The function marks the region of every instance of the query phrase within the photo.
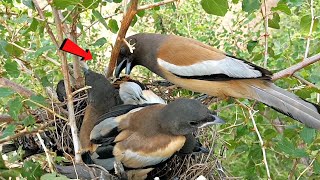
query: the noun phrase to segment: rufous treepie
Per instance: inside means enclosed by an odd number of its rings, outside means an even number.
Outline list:
[[[117,63],[115,74],[117,78],[122,70],[126,68],[126,74],[129,74],[134,66],[139,65],[143,66],[165,79],[183,88],[217,97],[225,97],[244,98],[257,100],[292,118],[297,120],[311,128],[320,129],[320,109],[318,105],[308,102],[289,92],[277,86],[271,82],[271,72],[267,70],[242,59],[229,55],[219,50],[195,40],[174,35],[168,35],[141,33],[126,38],[126,41],[133,45],[133,48],[129,48],[124,42],[122,45]]]

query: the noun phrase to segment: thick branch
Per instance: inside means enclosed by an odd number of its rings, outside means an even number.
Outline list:
[[[59,49],[59,45],[49,25],[47,24],[49,23],[45,23],[45,25],[47,32],[49,35],[54,44],[56,45],[57,49]],[[36,8],[40,17],[43,21],[45,21],[45,17],[43,12],[38,3],[37,0],[32,0],[34,4],[34,5]]]
[[[154,3],[154,4],[145,5],[139,6],[138,11],[145,10],[145,9],[149,9],[163,5],[177,1],[178,0],[165,0],[163,1]]]
[[[288,68],[278,72],[273,75],[272,79],[273,81],[281,78],[293,75],[295,72],[307,66],[320,60],[320,54],[318,54],[311,57],[307,58],[300,62]]]
[[[127,12],[124,16],[122,20],[121,26],[114,46],[112,51],[108,69],[107,77],[111,77],[113,73],[116,63],[116,61],[119,55],[120,50],[122,43],[122,39],[125,38],[126,33],[134,17],[137,12],[138,0],[131,0],[131,4]]]
[[[81,157],[79,153],[80,151],[80,147],[79,143],[78,132],[76,124],[74,109],[72,93],[70,82],[70,77],[68,71],[68,65],[66,55],[63,51],[58,51],[59,58],[61,59],[62,63],[62,70],[64,77],[64,81],[67,98],[67,105],[69,114],[68,115],[69,123],[71,130],[73,140],[75,156],[75,160],[76,164],[81,162]],[[58,10],[52,7],[52,11],[54,16],[58,34],[58,38],[59,44],[61,44],[63,40],[63,33],[61,19],[60,19]]]
[[[30,90],[22,86],[11,81],[6,78],[0,78],[0,87],[8,87],[13,90],[20,94],[21,95],[26,97],[30,97],[35,94]]]

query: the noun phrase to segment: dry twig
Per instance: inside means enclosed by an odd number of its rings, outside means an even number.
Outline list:
[[[303,61],[296,64],[288,68],[278,72],[273,75],[272,80],[274,81],[276,80],[284,77],[293,75],[295,72],[307,66],[320,60],[320,54],[317,54],[313,56],[305,59]]]

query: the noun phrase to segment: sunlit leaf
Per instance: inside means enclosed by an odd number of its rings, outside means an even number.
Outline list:
[[[81,2],[79,1],[81,0],[53,0],[53,1],[52,3],[55,8],[60,9],[64,9],[69,6],[71,5],[75,5]]]
[[[249,53],[251,53],[256,45],[258,44],[258,41],[249,41],[247,45],[247,49]]]
[[[31,160],[24,162],[22,170],[21,175],[29,180],[34,180],[38,179],[43,175],[45,171],[44,171],[38,161],[34,162]]]
[[[203,9],[209,14],[211,14],[219,16],[224,16],[227,12],[229,8],[229,5],[227,0],[201,0],[201,4]]]
[[[116,33],[118,32],[119,28],[116,20],[112,19],[110,19],[108,23],[108,26],[111,31],[111,32]]]

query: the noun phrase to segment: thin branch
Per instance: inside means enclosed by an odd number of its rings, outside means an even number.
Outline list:
[[[55,172],[53,167],[53,163],[50,155],[48,149],[47,150],[45,143],[44,145],[44,140],[42,138],[39,133],[36,133],[37,136],[44,151],[45,152],[48,163],[48,164],[50,171],[51,172]]]
[[[303,61],[296,64],[288,68],[278,72],[273,75],[272,80],[274,81],[281,78],[293,75],[295,72],[307,66],[320,60],[320,54],[316,54],[316,55],[307,58],[303,60]]]
[[[138,11],[145,10],[145,9],[149,9],[163,5],[177,1],[178,0],[164,0],[164,1],[153,3],[155,4],[143,5],[138,7]]]
[[[37,133],[41,131],[42,130],[43,130],[52,123],[55,121],[50,121],[44,124],[42,124],[37,128],[30,131],[29,131],[27,127],[15,134],[11,136],[6,136],[8,137],[3,138],[0,140],[0,144],[10,141],[24,135],[29,134]]]
[[[63,51],[58,51],[58,54],[62,62],[62,72],[64,76],[64,81],[67,99],[68,115],[69,123],[71,130],[74,148],[75,156],[75,160],[76,164],[81,162],[81,157],[79,153],[80,151],[80,147],[77,127],[76,124],[74,109],[72,92],[70,83],[70,79],[68,71],[68,64],[67,60],[66,55]],[[61,44],[63,40],[63,33],[61,20],[59,16],[59,12],[52,5],[52,10],[54,17],[57,29],[58,38],[59,44]]]
[[[254,119],[254,114],[258,111],[252,112],[253,110],[251,108],[247,110],[249,110],[250,117],[252,121],[254,128],[255,131],[257,135],[260,142],[261,147],[263,155],[263,161],[265,165],[266,170],[268,179],[271,179],[270,173],[267,161],[266,150],[266,148],[265,148],[263,140],[257,127]]]
[[[308,56],[309,50],[311,37],[314,24],[315,17],[314,16],[313,1],[314,0],[310,0],[310,4],[311,16],[311,22],[308,37],[307,35],[307,40],[305,53],[304,58],[305,60]]]
[[[298,180],[299,180],[304,173],[311,167],[314,162],[316,158],[314,158],[309,165],[309,166],[306,167],[300,174],[297,179]]]
[[[131,3],[129,8],[127,12],[124,16],[122,20],[120,29],[114,46],[112,50],[111,56],[108,68],[108,72],[107,77],[111,77],[113,73],[120,50],[123,41],[121,40],[124,39],[127,31],[133,19],[137,12],[138,0],[131,0],[130,3]]]
[[[49,35],[51,39],[55,45],[57,49],[59,49],[59,45],[49,25],[47,24],[49,23],[45,23],[45,25],[47,32]],[[46,21],[45,18],[44,14],[37,1],[38,0],[32,0],[34,5],[36,8],[40,17],[43,21]]]
[[[308,81],[296,74],[294,74],[293,77],[294,77],[300,81],[308,86],[313,88],[320,89],[320,87],[318,87],[314,84]]]
[[[79,37],[83,34],[82,33],[87,31],[88,30],[94,25],[100,21],[98,20],[95,21],[88,26],[87,25],[86,29],[81,32],[76,36]],[[110,15],[106,17],[104,17],[104,19],[108,19],[112,17],[121,13],[121,12],[121,11],[114,14]]]
[[[268,30],[268,21],[267,8],[267,4],[266,0],[264,0],[264,20],[265,32],[264,36],[265,42],[264,47],[265,45],[264,60],[264,68],[268,67],[267,66],[268,60],[268,35],[269,37]]]
[[[36,52],[33,50],[27,49],[22,47],[17,44],[16,44],[13,42],[7,42],[10,44],[26,52]]]
[[[8,87],[13,90],[15,91],[21,95],[27,97],[32,97],[30,96],[35,95],[33,94],[35,93],[30,90],[20,85],[13,82],[6,78],[2,78],[4,77],[0,78],[0,87]]]
[[[79,89],[73,92],[72,91],[72,96],[73,96],[80,92],[85,90],[93,88],[90,86],[86,86],[84,87]]]

